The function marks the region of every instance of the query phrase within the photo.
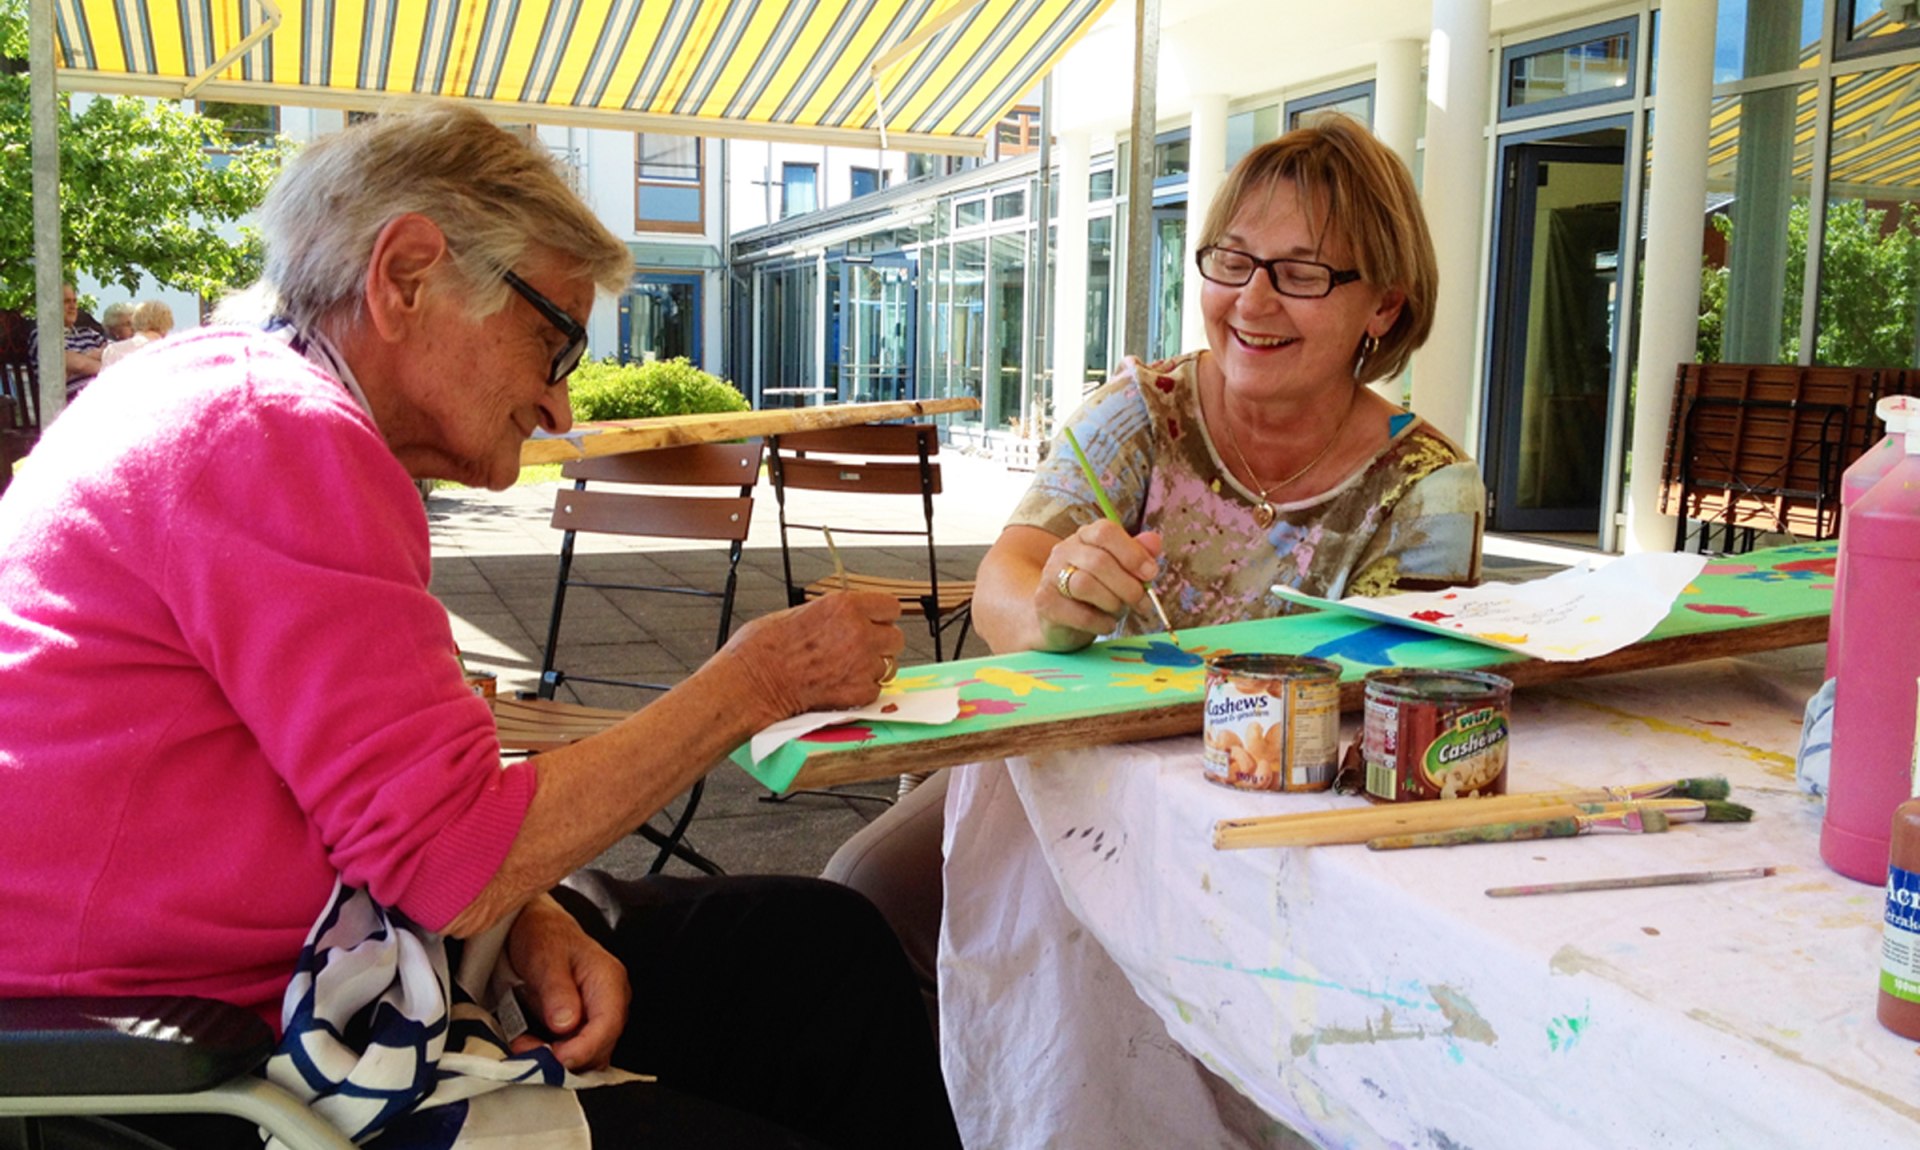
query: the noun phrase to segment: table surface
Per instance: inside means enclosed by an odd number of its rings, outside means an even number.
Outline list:
[[[953,1018],[994,1018],[1016,1031],[1039,1009],[1048,1050],[1072,1047],[1078,1019],[1112,1012],[1091,989],[1083,1002],[1021,1002],[1022,985],[1072,997],[1074,981],[1048,978],[1049,945],[1091,934],[1174,1041],[1274,1117],[1321,1145],[1508,1147],[1920,1145],[1920,1050],[1874,1022],[1882,892],[1831,873],[1818,859],[1819,805],[1792,782],[1802,706],[1821,678],[1819,646],[1772,655],[1619,675],[1518,691],[1513,708],[1511,790],[1534,790],[1723,773],[1756,815],[1750,824],[1676,826],[1671,832],[1378,853],[1359,846],[1214,851],[1208,832],[1216,819],[1358,804],[1352,797],[1240,793],[1202,780],[1197,739],[1185,738],[1011,760],[1008,771],[1026,815],[1017,841],[996,841],[962,817],[949,831],[949,874],[958,848],[996,859],[1042,853],[1066,910],[1049,923],[1045,911],[951,912],[942,979],[957,952],[977,963],[1008,930],[1011,913],[1043,944],[1023,946],[991,1003],[942,1000]],[[1492,900],[1488,886],[1760,865],[1780,867],[1771,879]],[[977,1028],[945,1031],[949,1068],[1001,1052]],[[1120,1108],[1154,1094],[1154,1082],[1104,1081],[1097,1092]],[[956,1109],[977,1108],[963,1074]]]
[[[818,430],[891,420],[979,410],[980,401],[972,396],[867,403],[820,405],[576,424],[568,436],[537,436],[522,443],[522,465],[563,462],[592,457],[809,430]]]

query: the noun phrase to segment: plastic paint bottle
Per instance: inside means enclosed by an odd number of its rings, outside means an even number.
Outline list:
[[[1886,882],[1890,825],[1895,808],[1908,798],[1916,712],[1915,680],[1920,677],[1920,523],[1920,434],[1906,436],[1903,457],[1848,511],[1829,652],[1836,684],[1829,789],[1821,842],[1822,857],[1837,873],[1878,885]]]
[[[1904,457],[1905,436],[1909,423],[1920,416],[1920,398],[1898,395],[1883,398],[1876,403],[1875,414],[1885,424],[1886,434],[1844,471],[1841,484],[1840,555],[1844,558],[1848,510]],[[1835,586],[1836,597],[1826,665],[1826,677],[1834,676],[1833,651],[1838,639],[1837,631],[1843,614],[1840,607],[1841,583],[1837,564]]]
[[[1913,797],[1897,808],[1892,822],[1891,859],[1887,881],[1885,919],[1876,1016],[1883,1026],[1908,1039],[1920,1040],[1920,729],[1915,736]]]

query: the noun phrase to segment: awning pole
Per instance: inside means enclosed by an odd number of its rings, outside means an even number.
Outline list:
[[[1123,339],[1119,352],[1152,359],[1148,343],[1151,302],[1153,167],[1156,133],[1156,95],[1160,0],[1135,0],[1134,100],[1130,139],[1131,161],[1129,167]]]
[[[54,12],[52,0],[29,0],[29,62],[36,317],[41,427],[49,426],[63,412],[66,396],[65,381],[63,279],[59,193],[59,165],[57,95],[55,84]]]

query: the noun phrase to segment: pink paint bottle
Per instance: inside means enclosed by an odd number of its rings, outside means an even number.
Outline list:
[[[1840,874],[1877,885],[1886,883],[1890,830],[1895,809],[1908,797],[1916,714],[1915,680],[1920,671],[1920,539],[1920,434],[1906,436],[1900,460],[1846,511],[1829,657],[1836,684],[1829,790],[1821,841],[1822,858]]]
[[[1839,564],[1843,565],[1846,551],[1847,511],[1903,458],[1906,433],[1909,422],[1920,416],[1920,398],[1898,395],[1882,398],[1876,405],[1876,414],[1886,427],[1886,435],[1845,470],[1842,477]],[[1835,603],[1830,631],[1826,674],[1829,679],[1835,676],[1833,653],[1838,643],[1843,612],[1840,605],[1843,584],[1836,566]]]

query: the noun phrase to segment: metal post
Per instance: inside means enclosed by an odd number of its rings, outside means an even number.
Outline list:
[[[32,191],[40,409],[42,427],[49,426],[64,410],[66,394],[65,383],[63,277],[60,215],[57,95],[55,77],[53,0],[30,0],[29,47]]]
[[[1039,161],[1037,203],[1029,213],[1036,222],[1030,282],[1026,382],[1023,391],[1027,438],[1037,440],[1046,439],[1050,415],[1047,402],[1051,339],[1050,276],[1048,232],[1051,224],[1052,176],[1051,172],[1052,92],[1053,81],[1050,73],[1042,80],[1039,125]]]
[[[1128,195],[1123,342],[1120,352],[1152,358],[1148,343],[1151,297],[1153,166],[1157,119],[1156,110],[1157,63],[1160,26],[1160,0],[1135,0],[1134,98],[1130,140],[1131,160],[1128,181]]]

